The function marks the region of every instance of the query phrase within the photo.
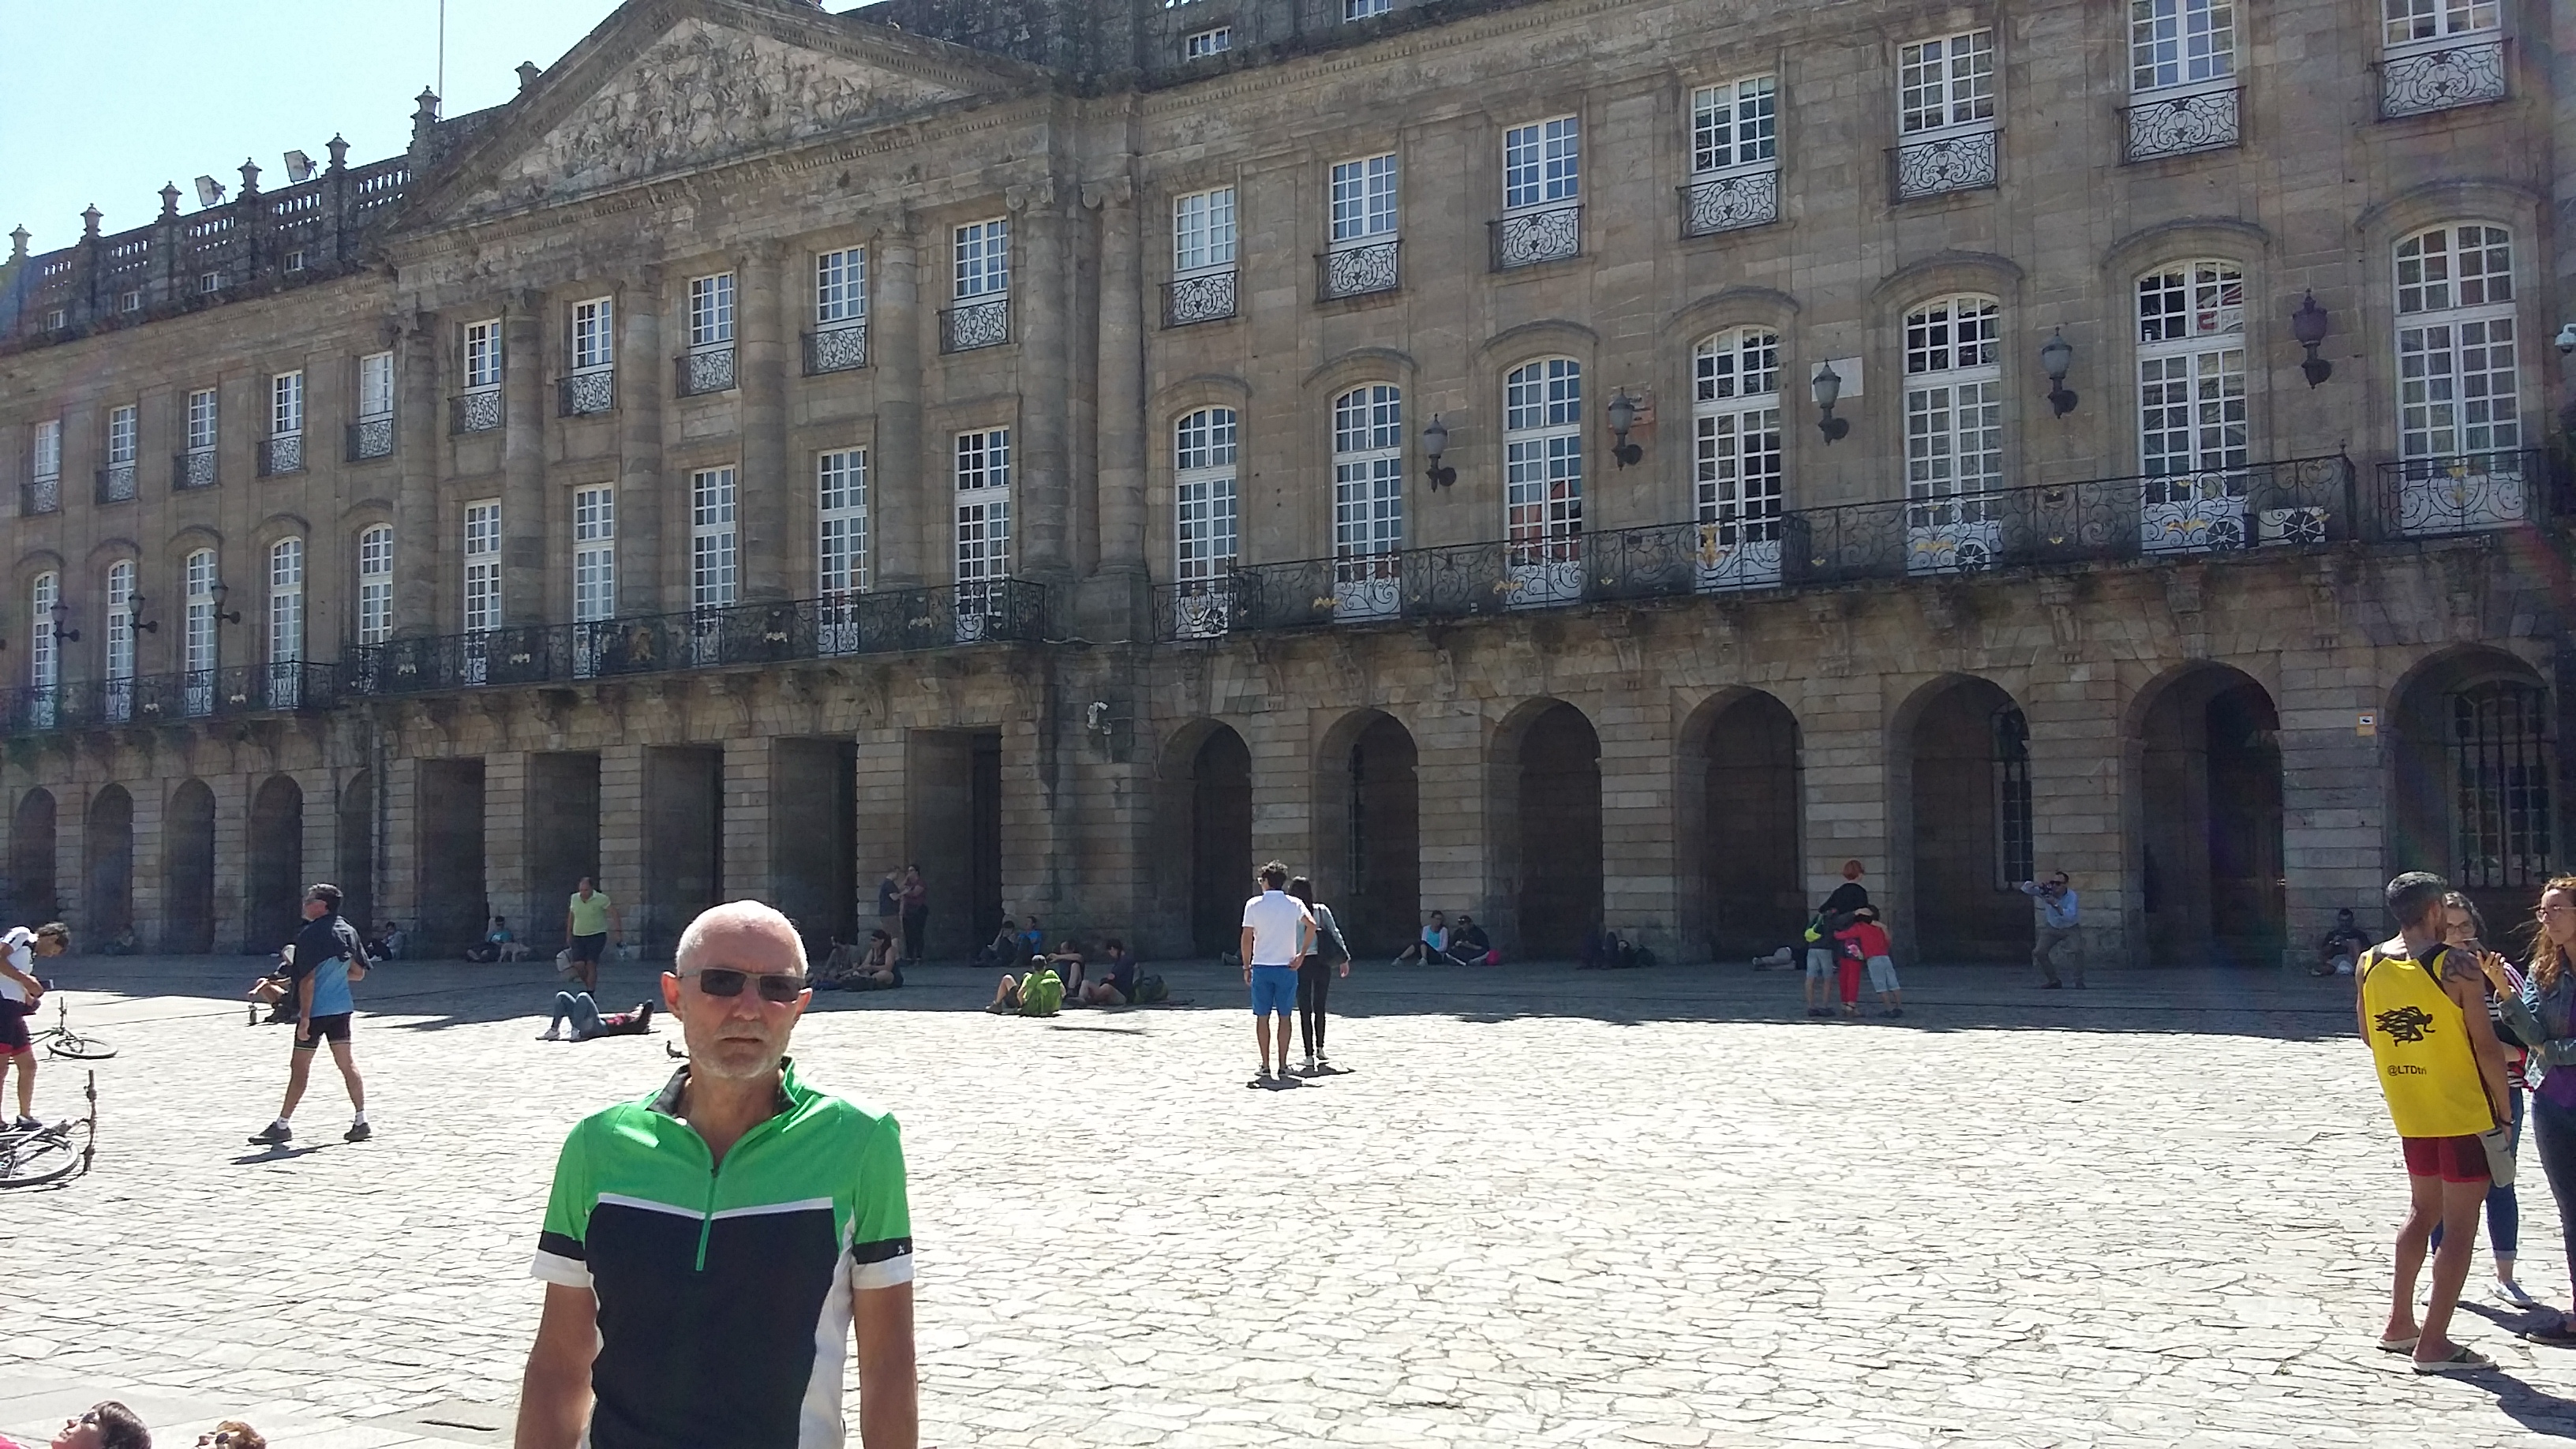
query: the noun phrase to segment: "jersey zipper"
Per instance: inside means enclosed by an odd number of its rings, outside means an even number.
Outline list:
[[[757,1124],[736,1142],[723,1161],[717,1161],[704,1138],[691,1127],[691,1135],[699,1142],[701,1151],[707,1153],[710,1163],[706,1196],[702,1216],[700,1237],[697,1247],[694,1271],[704,1273],[725,1162],[737,1160],[743,1149],[771,1128],[786,1114],[777,1114]]]

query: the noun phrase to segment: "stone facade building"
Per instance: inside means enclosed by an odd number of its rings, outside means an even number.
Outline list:
[[[2576,36],[2543,0],[1835,0],[892,0],[837,16],[794,0],[632,0],[501,108],[446,120],[424,95],[406,156],[243,177],[234,199],[30,255],[0,270],[0,468],[19,503],[0,614],[7,881],[15,912],[175,951],[274,945],[310,877],[451,943],[499,911],[549,941],[572,878],[593,872],[653,942],[717,898],[772,898],[818,935],[852,929],[886,866],[920,861],[934,890],[933,954],[960,954],[1004,909],[1171,954],[1227,943],[1255,859],[1304,865],[1372,949],[1392,949],[1428,908],[1474,911],[1513,953],[1566,955],[1596,917],[1683,961],[1782,944],[1848,857],[1862,860],[1909,957],[2011,961],[2032,932],[2019,878],[2070,871],[2099,961],[2280,960],[2401,866],[2441,868],[2517,914],[2561,858],[2571,588],[2561,326],[2576,300]]]

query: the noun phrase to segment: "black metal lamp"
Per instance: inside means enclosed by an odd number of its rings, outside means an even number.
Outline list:
[[[242,621],[239,610],[228,611],[223,608],[229,594],[229,586],[218,581],[212,588],[211,595],[214,606],[214,618],[227,623],[238,624]]]
[[[2330,313],[2316,302],[2311,291],[2304,294],[2302,302],[2292,316],[2294,338],[2304,347],[2305,356],[2301,369],[2310,387],[2314,388],[2330,378],[2333,370],[2331,362],[2318,356],[2318,349],[2330,330]]]
[[[146,621],[140,618],[147,601],[142,593],[137,592],[127,595],[126,605],[131,629],[139,633],[157,633],[158,620]]]
[[[49,608],[52,620],[51,637],[58,642],[78,642],[81,636],[77,629],[65,629],[65,623],[71,613],[67,605],[58,602]]]
[[[2065,386],[2065,378],[2071,366],[2074,349],[2063,337],[2060,328],[2041,349],[2041,363],[2051,385],[2047,396],[2056,417],[2062,418],[2077,406],[2079,395]]]
[[[1448,439],[1448,431],[1439,414],[1435,414],[1422,433],[1422,444],[1427,462],[1426,475],[1433,488],[1445,488],[1453,485],[1456,479],[1456,469],[1442,466]]]
[[[1614,436],[1613,457],[1621,468],[1638,463],[1642,457],[1642,446],[1629,442],[1629,436],[1636,419],[1637,405],[1621,388],[1614,395],[1607,407],[1607,418]]]
[[[1835,416],[1835,408],[1840,398],[1842,379],[1828,361],[1813,376],[1811,383],[1813,400],[1819,412],[1818,427],[1827,446],[1849,434],[1850,420]]]

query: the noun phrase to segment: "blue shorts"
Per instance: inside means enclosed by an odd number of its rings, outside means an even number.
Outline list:
[[[1298,972],[1293,966],[1256,965],[1252,968],[1250,985],[1252,1013],[1257,1019],[1269,1015],[1289,1017],[1294,1009],[1298,986]]]

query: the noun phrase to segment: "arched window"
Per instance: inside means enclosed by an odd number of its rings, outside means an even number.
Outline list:
[[[1174,428],[1176,578],[1186,592],[1204,592],[1232,568],[1237,552],[1237,494],[1238,418],[1234,409],[1210,406],[1180,417]]]
[[[1401,392],[1395,384],[1375,383],[1353,388],[1336,398],[1333,405],[1335,612],[1336,618],[1368,618],[1393,614],[1398,604],[1399,557],[1405,538],[1403,487],[1403,422]]]
[[[1509,598],[1515,605],[1557,602],[1582,596],[1581,544],[1583,492],[1582,388],[1581,365],[1570,358],[1536,360],[1512,371],[1506,378],[1504,420],[1506,526],[1513,586]]]
[[[183,563],[183,596],[184,604],[181,666],[184,673],[184,709],[190,716],[211,713],[214,694],[214,675],[217,659],[217,555],[211,548],[188,552]]]
[[[2248,449],[2242,269],[2230,261],[2200,260],[2169,263],[2137,279],[2136,324],[2141,472],[2149,478],[2142,491],[2142,547],[2149,552],[2240,546],[2245,540]]]
[[[1989,496],[2002,487],[2001,378],[1998,349],[1999,305],[1992,297],[1961,295],[1929,301],[1910,310],[1905,319],[1905,415],[1909,509],[1908,564],[1912,573],[1986,568],[2000,545],[2000,508]]]
[[[304,544],[300,538],[287,538],[273,544],[268,555],[267,627],[268,693],[270,708],[295,709],[300,701],[301,670],[305,631]]]
[[[1700,342],[1694,357],[1695,502],[1703,533],[1701,559],[1704,586],[1776,583],[1780,577],[1778,544],[1784,499],[1783,438],[1781,425],[1779,335],[1765,328],[1738,328],[1717,334]]]
[[[132,560],[120,560],[109,565],[105,577],[104,692],[102,701],[105,717],[112,723],[129,722],[132,708],[132,682],[136,669],[134,600],[136,595],[137,567]]]
[[[2510,237],[2502,228],[2469,224],[2433,228],[2400,241],[2395,256],[2401,457],[2412,461],[2519,449],[2518,382]]]
[[[393,532],[389,525],[378,524],[361,531],[357,551],[357,642],[362,645],[380,644],[390,637],[393,581]]]
[[[48,690],[58,685],[60,671],[59,642],[55,633],[60,624],[52,612],[61,601],[59,573],[50,570],[35,575],[31,587],[29,622],[31,638],[29,685],[36,690]]]

